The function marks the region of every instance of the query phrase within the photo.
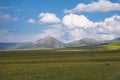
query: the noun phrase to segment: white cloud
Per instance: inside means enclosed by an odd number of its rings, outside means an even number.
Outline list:
[[[39,23],[44,24],[49,24],[60,23],[62,21],[55,15],[57,14],[49,13],[40,13],[39,17],[40,19],[39,18]]]
[[[107,18],[102,22],[97,23],[97,26],[95,22],[94,24],[96,28],[97,34],[98,32],[101,33],[109,33],[107,34],[111,33],[118,34],[120,33],[120,16],[117,15],[113,16],[109,18]]]
[[[57,25],[52,25],[48,26],[48,29],[46,29],[41,32],[37,34],[23,35],[22,35],[18,33],[17,35],[16,31],[12,30],[0,29],[0,42],[32,42],[30,41],[34,42],[45,37],[50,36],[55,38],[61,41],[64,41],[63,36],[64,38],[64,26],[63,28],[61,24],[55,24]]]
[[[97,2],[93,2],[88,4],[84,4],[82,3],[78,4],[75,8],[69,10],[65,9],[64,12],[67,13],[71,13],[84,12],[102,12],[113,11],[117,10],[116,11],[120,10],[120,3],[113,3],[108,0],[100,0]]]
[[[83,15],[69,14],[70,15],[66,15],[63,19],[63,23],[66,28],[66,29],[68,36],[66,37],[69,37],[69,41],[78,40],[82,38],[87,37],[95,38],[99,40],[109,40],[113,39],[117,37],[120,37],[120,17],[119,15],[115,15],[111,17],[107,18],[103,21],[101,22],[93,22],[89,20]]]
[[[63,33],[64,27],[63,29],[62,25],[58,24],[57,25],[53,25],[49,26],[49,28],[42,31],[42,33],[36,34],[34,37],[36,40],[49,36],[53,37],[61,41],[63,41],[64,31]]]
[[[54,25],[52,24],[48,25],[48,28],[44,30],[40,33],[31,35],[31,36],[29,35],[25,36],[25,34],[22,38],[22,36],[14,35],[9,35],[11,34],[7,35],[9,34],[7,33],[11,31],[1,30],[0,32],[3,32],[1,33],[0,34],[0,41],[35,41],[41,38],[43,38],[47,36],[51,36],[61,41],[67,42],[75,40],[77,40],[87,37],[95,38],[99,40],[109,40],[113,39],[117,37],[120,37],[120,17],[119,15],[115,15],[111,17],[107,18],[100,22],[93,22],[89,20],[86,16],[82,15],[72,14],[68,14],[70,15],[65,15],[63,18],[61,23],[55,25],[54,23]],[[39,15],[42,16],[43,16],[43,14]],[[25,40],[20,40],[23,39]]]
[[[86,35],[86,31],[85,33],[84,29],[81,29],[77,28],[69,31],[70,41],[79,40],[85,37]]]
[[[97,38],[105,40],[109,40],[113,39],[117,37],[120,37],[119,33],[120,35],[120,24],[119,26],[120,22],[120,16],[116,15],[109,18],[107,18],[102,22],[97,22],[97,25],[95,22],[94,25],[96,27],[87,29],[87,31],[90,35],[91,34],[97,35]]]
[[[7,14],[4,14],[0,15],[0,24],[2,24],[12,22],[18,20],[18,18],[17,17],[13,17]]]
[[[78,40],[87,37],[95,38],[99,40],[110,40],[116,38],[116,37],[120,37],[119,33],[120,34],[120,27],[119,24],[120,24],[120,16],[119,15],[114,15],[114,16],[108,18],[106,18],[103,21],[100,22],[93,22],[91,21],[85,16],[84,15],[77,15],[77,14],[68,14],[68,15],[66,15],[63,17],[63,19],[62,19],[62,25],[60,25],[60,27],[56,27],[56,26],[58,26],[58,25],[55,25],[55,27],[52,26],[53,27],[49,26],[49,28],[43,31],[43,33],[38,34],[39,35],[39,38],[41,36],[41,37],[45,37],[45,36],[51,36],[60,40],[59,40],[64,41],[64,42],[67,41],[68,43],[70,41]],[[41,14],[40,16],[44,14]],[[61,29],[60,27],[62,27]],[[64,26],[64,29],[63,29]],[[67,37],[65,38],[65,37]],[[61,24],[61,23],[60,23]]]
[[[86,28],[90,27],[93,23],[93,22],[87,19],[88,18],[83,15],[70,14],[65,16],[64,16],[62,21],[65,26],[66,26],[70,29],[77,27],[82,28]]]
[[[104,35],[100,35],[100,38],[103,40],[111,40],[115,38],[116,37],[115,34],[111,34],[105,35],[107,34],[102,34]]]
[[[35,23],[37,22],[32,18],[31,18],[26,22],[34,24]]]

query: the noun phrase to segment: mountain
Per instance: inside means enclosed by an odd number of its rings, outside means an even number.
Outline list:
[[[38,48],[36,49],[41,48],[63,48],[64,46],[64,44],[58,40],[52,37],[48,36],[49,37],[46,37],[42,39],[37,40],[35,43],[33,43],[25,44],[17,48],[18,49],[34,49]]]
[[[87,43],[85,44],[89,43],[87,44],[91,43],[95,43],[99,42],[95,39],[91,38],[84,38],[80,40],[80,43]]]
[[[92,44],[100,42],[95,39],[91,38],[84,38],[79,40],[78,40],[68,43],[73,45],[76,44],[74,45],[79,44]]]
[[[16,45],[17,44],[11,43],[6,43],[0,42],[0,50],[8,49],[8,48]]]
[[[32,42],[24,42],[26,43],[21,43],[21,45],[13,49],[30,49],[34,47],[34,43]]]
[[[70,49],[71,51],[71,49],[80,50],[119,50],[120,48],[120,38],[117,38],[113,40],[105,41],[98,41],[94,39],[90,38],[83,38],[83,39],[76,41],[72,42],[72,44],[66,47],[66,49]]]
[[[29,44],[28,42],[0,42],[0,50],[7,50],[16,49],[22,46],[22,45]]]
[[[13,43],[15,42],[9,43],[5,43],[1,42],[0,45],[0,50],[5,50],[18,49],[29,49],[42,48],[63,48],[64,46],[64,44],[58,40],[52,37],[48,36],[49,37],[46,37],[42,39],[37,40],[35,43],[31,42],[25,42],[21,43],[23,42],[19,43]]]
[[[36,45],[37,47],[48,48],[63,48],[64,46],[64,44],[58,40],[52,37],[48,36],[49,37],[46,37],[42,39],[40,39],[36,41]]]
[[[117,39],[110,40],[113,42],[120,42],[120,38],[115,38]]]

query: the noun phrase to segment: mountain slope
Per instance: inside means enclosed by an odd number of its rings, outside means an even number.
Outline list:
[[[77,40],[69,43],[69,44],[73,45],[86,44],[94,44],[100,42],[95,39],[91,38],[84,38],[79,40]]]
[[[0,50],[4,50],[9,48],[10,47],[17,45],[13,43],[6,43],[0,42]]]
[[[120,38],[115,38],[117,39],[110,40],[113,42],[120,42]]]
[[[120,43],[119,39],[115,39],[110,41],[104,41],[106,42],[102,41],[104,42],[100,42],[92,44],[79,44],[68,46],[67,49],[73,49],[86,50],[119,50],[120,48]]]
[[[48,36],[49,37],[46,37],[42,39],[37,40],[35,43],[33,43],[25,44],[17,48],[18,49],[34,49],[38,48],[36,49],[43,48],[63,48],[64,46],[64,44],[58,40],[52,37]]]
[[[109,43],[103,47],[103,49],[108,50],[116,50],[120,49],[120,42],[113,42]]]
[[[54,38],[49,36],[50,37],[46,37],[42,39],[38,40],[37,40],[35,45],[36,47],[49,48],[63,48],[64,46],[64,44],[58,40]]]
[[[11,42],[7,43],[3,42],[0,42],[0,50],[7,50],[16,49],[26,44],[28,44],[28,42]]]
[[[0,50],[4,50],[17,49],[29,49],[42,48],[63,48],[64,46],[64,44],[58,40],[52,37],[45,37],[45,38],[37,40],[36,43],[31,42],[17,43],[2,43],[1,41],[0,46]]]
[[[80,40],[80,43],[87,43],[85,44],[89,43],[88,44],[92,43],[96,43],[99,42],[95,39],[91,38],[84,38]]]

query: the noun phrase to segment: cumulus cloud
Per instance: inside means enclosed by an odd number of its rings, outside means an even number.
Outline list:
[[[79,40],[85,37],[86,35],[86,31],[85,33],[84,29],[83,29],[75,28],[77,29],[70,30],[68,34],[69,34],[70,38],[68,39],[71,41]]]
[[[111,40],[115,38],[115,34],[107,34],[109,35],[104,34],[99,36],[101,37],[100,38],[103,40]]]
[[[120,25],[119,27],[120,21],[120,16],[116,15],[109,18],[107,18],[102,22],[100,22],[94,23],[95,28],[92,29],[95,29],[96,33],[107,34],[111,33],[118,34],[120,33]]]
[[[37,22],[32,18],[31,18],[26,22],[34,24],[35,23]]]
[[[119,26],[120,22],[120,16],[116,15],[114,16],[113,16],[109,18],[107,18],[102,22],[97,23],[96,28],[93,28],[93,30],[95,33],[96,34],[97,33],[101,35],[102,39],[107,40],[111,39],[109,40],[116,38],[116,37],[120,37],[119,35],[120,33],[120,24]]]
[[[59,40],[64,42],[68,42],[76,40],[79,40],[83,38],[88,37],[94,38],[100,40],[109,40],[113,39],[117,37],[120,37],[120,17],[119,15],[115,15],[108,18],[105,18],[103,21],[99,22],[93,22],[86,17],[87,16],[82,15],[72,14],[67,14],[69,15],[65,15],[60,23],[55,23],[55,24],[52,22],[48,22],[50,21],[46,22],[43,23],[47,24],[46,23],[48,24],[48,27],[48,28],[44,30],[40,33],[29,36],[29,35],[21,37],[22,36],[14,35],[5,35],[7,34],[11,31],[7,30],[8,31],[4,30],[1,30],[0,32],[3,32],[1,33],[0,34],[0,41],[4,41],[5,40],[10,41],[14,40],[13,41],[17,40],[19,41],[23,41],[19,38],[25,39],[23,40],[26,41],[35,41],[41,38],[48,37],[46,36],[51,36]],[[32,17],[30,23],[34,23],[34,19],[32,22]],[[45,14],[41,14],[40,17],[42,16]],[[40,18],[42,19],[44,17]],[[51,24],[49,24],[47,23],[49,23]]]
[[[1,14],[3,15],[0,15],[0,24],[2,24],[12,22],[17,20],[18,18],[17,17],[13,17],[9,15],[5,14]]]
[[[42,33],[35,35],[37,37],[34,39],[38,40],[36,39],[42,38],[47,36],[51,36],[64,42],[68,42],[76,40],[79,40],[83,38],[88,37],[94,38],[100,40],[111,40],[117,37],[120,37],[120,27],[119,25],[120,21],[120,17],[119,15],[115,15],[111,17],[107,18],[100,22],[93,22],[89,20],[86,16],[82,15],[72,14],[67,14],[69,15],[65,15],[62,20],[62,23],[50,26],[49,27],[49,28],[45,30],[44,29]]]
[[[78,4],[75,8],[69,10],[65,9],[64,12],[67,13],[71,13],[84,12],[101,12],[114,11],[119,11],[120,9],[120,3],[113,3],[108,0],[100,0],[97,2],[93,2],[88,4],[84,4],[82,3]]]
[[[45,37],[50,36],[55,38],[61,41],[63,41],[64,31],[63,33],[64,29],[64,26],[63,28],[61,24],[56,24],[58,25],[50,25],[48,29],[43,30],[42,33],[36,34],[34,37],[34,39],[38,40],[38,39],[42,38],[41,39]]]
[[[119,26],[120,22],[120,17],[119,15],[115,15],[111,17],[107,18],[100,22],[93,22],[88,19],[83,15],[69,14],[70,15],[66,15],[63,19],[62,21],[64,25],[66,28],[68,35],[67,37],[69,37],[69,41],[77,40],[81,39],[85,37],[89,37],[94,38],[101,40],[109,40],[113,39],[117,37],[120,37],[120,24]]]
[[[76,27],[83,28],[87,28],[93,24],[93,22],[87,19],[88,18],[83,15],[70,14],[65,16],[64,16],[62,21],[64,25],[71,29]]]
[[[39,18],[39,23],[44,24],[51,24],[60,23],[62,21],[55,15],[57,14],[49,13],[40,13],[39,16],[40,20]]]

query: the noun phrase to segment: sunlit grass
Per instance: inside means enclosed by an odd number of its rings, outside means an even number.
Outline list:
[[[120,43],[110,43],[112,44],[108,44],[105,48],[109,50],[115,50],[120,49]]]

